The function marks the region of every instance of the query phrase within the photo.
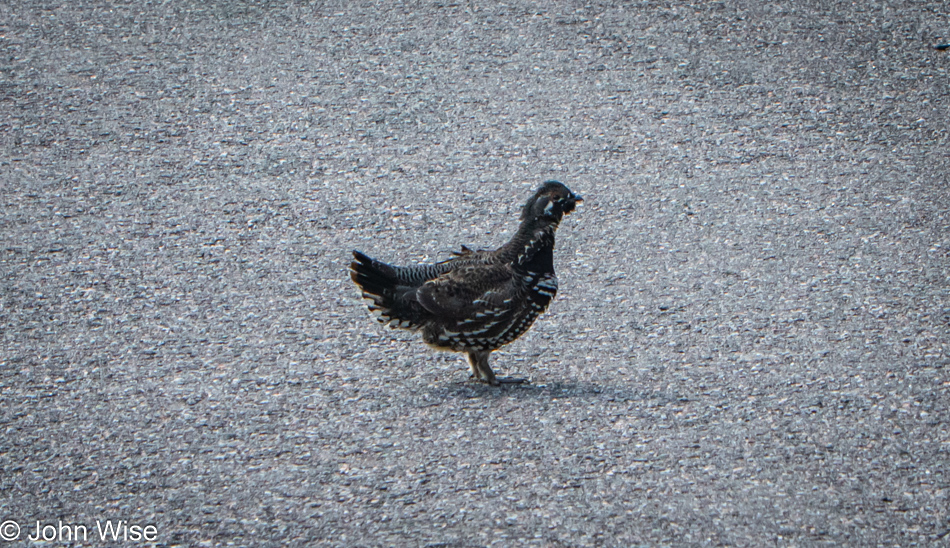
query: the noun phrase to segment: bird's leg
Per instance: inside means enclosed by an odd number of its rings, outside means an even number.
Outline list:
[[[498,384],[496,377],[488,364],[488,358],[491,351],[477,351],[471,350],[466,352],[468,362],[472,371],[472,377],[479,381],[494,385]]]
[[[501,378],[497,377],[489,365],[489,358],[491,351],[468,351],[466,354],[470,366],[472,370],[472,376],[479,381],[495,386],[502,384],[517,384],[527,382],[527,379],[503,377]]]

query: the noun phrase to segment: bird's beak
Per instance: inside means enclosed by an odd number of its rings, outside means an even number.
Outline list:
[[[584,201],[582,197],[581,196],[577,194],[573,194],[572,196],[574,201],[579,203]]]

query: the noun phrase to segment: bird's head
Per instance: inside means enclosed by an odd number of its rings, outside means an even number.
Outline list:
[[[535,219],[535,220],[559,223],[564,215],[573,211],[577,203],[584,201],[581,197],[573,192],[560,182],[551,180],[544,183],[528,201],[522,209],[521,220]]]

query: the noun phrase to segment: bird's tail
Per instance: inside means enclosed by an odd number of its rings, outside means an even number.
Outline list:
[[[401,284],[396,268],[354,250],[353,254],[355,259],[350,266],[350,276],[354,283],[360,288],[362,296],[367,303],[369,309],[376,317],[379,322],[395,327],[407,329],[415,329],[420,327],[418,313],[410,303],[405,302],[407,294],[411,287]]]

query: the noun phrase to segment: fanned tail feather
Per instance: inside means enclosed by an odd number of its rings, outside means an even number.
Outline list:
[[[410,303],[405,302],[407,293],[414,288],[402,284],[396,268],[354,250],[353,254],[355,259],[350,266],[350,276],[360,289],[362,296],[367,303],[369,309],[376,317],[379,322],[394,327],[409,329],[416,329],[420,327],[417,308]]]

